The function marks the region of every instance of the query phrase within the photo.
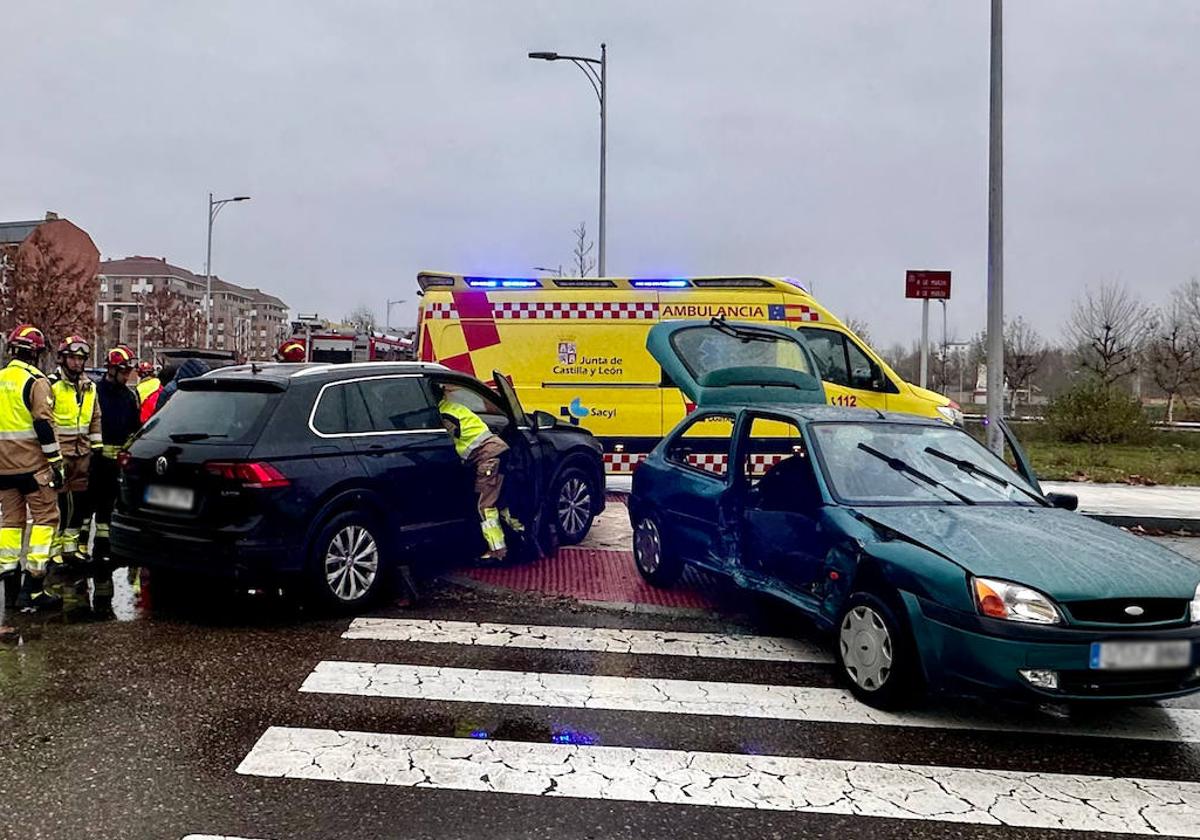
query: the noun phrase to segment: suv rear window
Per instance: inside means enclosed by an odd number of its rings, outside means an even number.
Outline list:
[[[441,430],[441,425],[437,413],[429,400],[419,376],[397,376],[393,377],[378,377],[331,384],[325,387],[319,397],[311,419],[312,428],[319,434],[327,436],[368,433],[382,433],[424,430]]]
[[[168,403],[142,430],[141,438],[182,443],[246,444],[255,442],[261,429],[282,394],[278,392],[235,390],[181,390],[175,393]]]

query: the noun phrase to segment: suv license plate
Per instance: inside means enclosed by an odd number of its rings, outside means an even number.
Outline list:
[[[150,485],[146,488],[144,497],[146,504],[167,509],[178,510],[189,510],[193,507],[194,499],[194,493],[193,489],[158,485]]]
[[[1188,640],[1172,641],[1122,642],[1099,642],[1091,644],[1090,665],[1091,669],[1114,670],[1142,670],[1186,668],[1192,664],[1192,643]]]

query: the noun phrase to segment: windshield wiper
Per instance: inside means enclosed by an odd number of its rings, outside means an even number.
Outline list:
[[[184,443],[185,442],[192,442],[214,438],[225,438],[229,435],[221,434],[212,434],[200,432],[195,432],[191,433],[177,433],[169,434],[168,437],[174,442]]]
[[[979,466],[973,462],[953,456],[931,447],[926,447],[924,451],[933,456],[954,465],[959,469],[969,474],[983,478],[1006,488],[1012,488],[1021,492],[1043,506],[1050,506],[1046,500],[1036,493],[1020,485],[1009,481]]]
[[[918,479],[931,486],[940,488],[953,495],[967,505],[976,505],[976,501],[946,485],[914,467],[898,457],[888,455],[864,443],[859,442],[858,448],[879,459],[898,472],[905,473]]]
[[[781,336],[769,330],[757,329],[752,327],[736,326],[727,323],[724,318],[713,317],[710,322],[711,327],[726,335],[736,338],[744,342],[757,341],[774,343],[781,340]]]

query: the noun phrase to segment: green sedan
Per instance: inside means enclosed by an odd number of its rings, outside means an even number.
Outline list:
[[[1074,497],[1043,494],[1019,448],[1009,435],[1012,467],[958,427],[904,415],[826,407],[808,348],[782,330],[680,321],[652,334],[650,344],[666,373],[700,404],[635,471],[630,506],[637,568],[653,585],[670,586],[690,564],[790,602],[833,637],[838,667],[855,696],[883,709],[910,703],[928,691],[1012,696],[1045,700],[1167,699],[1200,689],[1200,565],[1165,548],[1074,512]]]

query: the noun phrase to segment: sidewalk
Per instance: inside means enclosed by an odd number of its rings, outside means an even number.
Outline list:
[[[1140,527],[1150,531],[1181,532],[1200,535],[1200,487],[1168,486],[1142,486],[1080,482],[1046,482],[1042,485],[1044,492],[1074,493],[1079,499],[1079,512],[1118,527]],[[606,479],[609,492],[630,493],[632,476],[610,476]]]

